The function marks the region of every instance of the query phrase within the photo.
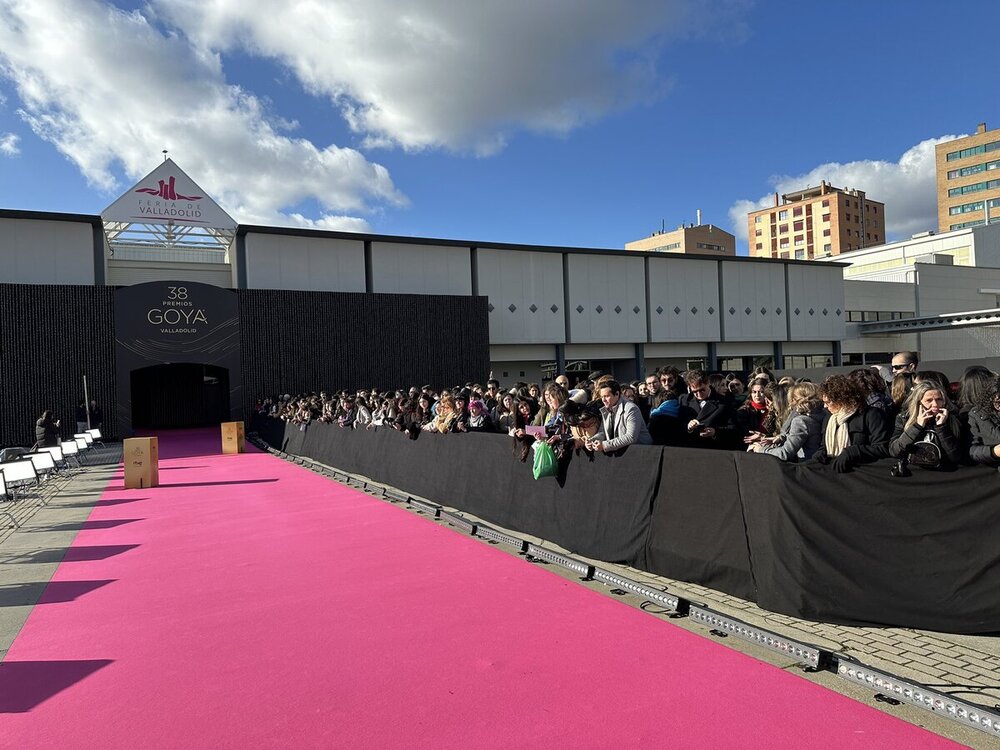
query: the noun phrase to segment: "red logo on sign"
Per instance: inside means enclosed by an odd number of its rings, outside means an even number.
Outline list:
[[[176,193],[175,188],[175,177],[171,176],[166,184],[163,180],[158,180],[158,188],[139,188],[134,192],[144,193],[157,196],[167,200],[184,200],[193,201],[200,200],[203,196],[187,196]]]

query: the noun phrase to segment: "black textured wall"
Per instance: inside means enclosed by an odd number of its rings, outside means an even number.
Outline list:
[[[115,435],[113,408],[115,390],[113,288],[92,286],[0,284],[0,446],[31,446],[35,440],[34,425],[43,410],[49,407],[62,420],[63,436],[69,438],[75,431],[75,406],[83,397],[83,376],[87,375],[89,395],[101,405],[105,415],[104,434]]]
[[[489,367],[487,298],[439,296],[239,290],[243,391],[248,407],[260,396],[285,392],[364,387],[388,388],[429,383],[438,387],[487,378]],[[104,408],[103,432],[110,437],[120,437],[114,411],[116,387],[114,287],[0,284],[0,447],[33,445],[34,425],[43,410],[49,407],[61,418],[64,438],[75,433],[75,406],[83,397],[83,375],[87,376],[90,397]]]
[[[413,385],[449,386],[473,380],[483,381],[489,373],[489,354],[487,298],[479,297],[307,292],[265,290],[239,290],[244,388],[249,403],[264,395],[328,389],[371,387],[385,389]]]

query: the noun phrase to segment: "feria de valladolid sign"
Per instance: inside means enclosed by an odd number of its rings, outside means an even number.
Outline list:
[[[105,222],[184,225],[222,229],[235,229],[237,223],[170,159],[166,160],[121,196],[100,215]]]

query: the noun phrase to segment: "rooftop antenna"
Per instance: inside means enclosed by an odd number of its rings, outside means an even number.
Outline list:
[[[163,157],[164,163],[168,158],[168,152],[167,148],[162,150]]]

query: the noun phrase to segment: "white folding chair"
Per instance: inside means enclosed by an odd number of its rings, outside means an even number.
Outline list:
[[[88,436],[81,434],[74,435],[74,440],[78,448],[78,460],[82,463],[83,459],[89,451],[90,445],[87,440]]]
[[[100,429],[95,428],[85,431],[92,437],[93,443],[96,446],[104,447],[104,444],[101,439],[102,437]]]
[[[39,477],[46,479],[56,471],[56,466],[52,454],[46,451],[41,451],[36,453],[28,453],[25,457],[33,463],[36,472]]]
[[[46,452],[50,453],[57,468],[61,468],[66,461],[62,446],[51,446],[49,447],[41,447],[37,450],[40,452]]]
[[[76,441],[72,440],[73,441],[63,441],[59,446],[63,453],[68,465],[71,461],[76,464],[76,468],[81,468],[81,464],[79,458],[79,447]]]
[[[74,435],[74,439],[83,439],[85,445],[80,447],[88,447],[92,445],[94,441],[93,436],[87,432],[82,433],[78,433]]]
[[[27,494],[29,488],[38,484],[39,479],[34,464],[31,460],[24,459],[15,461],[0,462],[0,468],[3,472],[8,492],[15,501],[19,495]]]
[[[13,498],[8,493],[4,472],[0,468],[0,503],[9,504],[13,502]],[[15,528],[20,527],[16,519],[11,512],[6,509],[5,505],[1,511],[0,509],[0,514],[8,516],[11,520]]]

